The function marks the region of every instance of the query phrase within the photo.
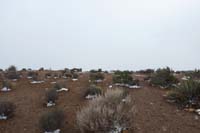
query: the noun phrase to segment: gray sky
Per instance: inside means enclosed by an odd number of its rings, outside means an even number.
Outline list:
[[[200,68],[200,0],[0,0],[0,68],[6,68],[10,65],[14,64],[19,68],[37,68],[42,67],[56,69],[68,67],[81,67],[86,70],[95,68],[112,69],[128,69],[135,70],[149,68],[155,68],[169,66],[174,69],[191,69]]]

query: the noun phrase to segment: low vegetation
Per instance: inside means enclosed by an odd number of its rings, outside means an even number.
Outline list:
[[[13,103],[6,101],[0,101],[0,118],[4,119],[8,119],[12,117],[14,114],[15,107]]]
[[[116,71],[113,76],[113,82],[116,84],[120,84],[135,85],[139,85],[139,81],[138,80],[134,80],[132,76],[131,77],[131,72],[127,71]]]
[[[53,89],[48,90],[46,93],[46,99],[47,103],[56,103],[54,102],[58,99],[58,95],[56,89],[53,88]]]
[[[173,72],[168,66],[167,68],[159,69],[155,72],[151,78],[150,84],[151,83],[153,85],[160,86],[165,88],[172,87],[174,83],[175,85],[178,81],[173,74]]]
[[[92,82],[96,82],[104,80],[104,74],[100,72],[95,72],[97,73],[90,73],[90,79]]]
[[[12,65],[13,66],[11,66],[6,70],[5,74],[6,78],[13,80],[14,79],[18,79],[19,78],[19,74],[17,72],[17,68],[16,67]]]
[[[98,96],[102,94],[102,89],[100,87],[93,85],[91,85],[86,92],[85,95],[86,99],[89,95],[89,97],[92,96]],[[89,99],[89,98],[88,97],[88,99]]]
[[[132,98],[128,95],[122,90],[118,89],[111,89],[106,92],[105,95],[99,97],[89,102],[89,105],[80,110],[77,114],[77,124],[81,131],[81,132],[85,133],[89,132],[102,133],[112,133],[110,132],[120,133],[124,130],[125,130],[129,129],[130,131],[133,127],[133,123],[135,110],[133,103]]]
[[[54,110],[49,112],[48,112],[42,115],[39,122],[41,129],[45,132],[53,132],[57,130],[61,130],[60,129],[62,126],[64,119],[64,115],[63,111],[59,110]]]
[[[174,89],[169,93],[167,98],[170,100],[171,100],[177,103],[183,107],[186,108],[184,107],[193,108],[200,108],[200,83],[197,81],[191,79],[189,80],[180,82],[182,83]]]

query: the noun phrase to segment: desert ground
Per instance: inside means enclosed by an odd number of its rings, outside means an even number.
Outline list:
[[[4,121],[0,121],[0,133],[40,133],[39,123],[38,121],[40,117],[45,111],[53,109],[44,107],[45,92],[47,88],[50,88],[54,85],[50,82],[61,81],[65,81],[69,91],[59,93],[59,97],[57,103],[56,108],[60,108],[64,110],[65,116],[65,121],[62,127],[62,133],[80,133],[76,125],[76,112],[81,109],[81,107],[86,105],[89,100],[84,99],[84,95],[89,84],[89,73],[85,72],[80,74],[78,81],[73,81],[70,79],[65,79],[61,78],[55,79],[53,78],[49,79],[45,79],[45,82],[40,84],[30,84],[30,79],[23,77],[16,81],[12,81],[13,87],[12,91],[8,92],[0,92],[0,98],[4,100],[10,101],[16,105],[16,109],[14,115],[11,119]],[[133,125],[134,125],[134,133],[163,133],[161,132],[170,133],[200,133],[200,116],[194,113],[184,111],[180,109],[175,105],[169,103],[164,99],[164,95],[166,94],[168,90],[161,89],[157,87],[153,87],[149,85],[150,84],[142,79],[146,76],[142,74],[133,74],[132,76],[140,80],[140,84],[142,88],[136,89],[129,89],[130,95],[133,96],[136,112]],[[105,90],[110,88],[109,87],[112,83],[112,74],[108,73],[109,74],[104,74],[105,78],[103,82],[97,84]]]

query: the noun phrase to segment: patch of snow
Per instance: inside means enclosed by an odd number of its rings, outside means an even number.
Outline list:
[[[115,129],[109,132],[110,133],[121,133],[123,130],[123,128],[119,126],[115,126]]]
[[[32,79],[32,77],[30,76],[26,77],[29,79]]]
[[[198,109],[195,111],[199,116],[200,114],[200,109]]]
[[[104,81],[100,79],[95,81],[96,83],[100,83]]]
[[[67,77],[65,76],[62,77],[65,79],[67,79]]]
[[[185,76],[181,79],[183,80],[187,80],[191,77]]]
[[[142,87],[135,85],[134,85],[133,86],[129,86],[130,89],[137,89]]]
[[[0,120],[7,120],[7,116],[6,116],[3,114],[0,115]]]
[[[44,83],[44,81],[32,81],[31,84],[37,84]]]
[[[66,91],[66,92],[70,90],[66,88],[62,88],[56,91],[59,92]]]
[[[7,92],[12,90],[11,89],[6,87],[4,87],[0,90],[3,92]]]
[[[18,80],[16,79],[11,80],[14,81],[14,82]]]
[[[43,133],[60,133],[62,131],[59,129],[52,131],[48,132],[46,131]]]
[[[91,100],[89,99],[93,99],[97,97],[97,95],[88,95],[84,98]]]
[[[109,84],[109,88],[112,88],[114,86],[110,85]]]
[[[57,105],[51,101],[50,100],[47,104],[47,107],[51,107]]]
[[[79,79],[72,79],[72,81],[77,81]]]
[[[51,82],[51,84],[56,84],[56,82]]]
[[[126,102],[126,99],[122,99],[122,102]]]

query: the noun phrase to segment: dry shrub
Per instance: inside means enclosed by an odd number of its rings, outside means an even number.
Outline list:
[[[40,126],[43,131],[50,132],[54,131],[61,128],[64,118],[64,114],[63,111],[59,110],[55,110],[48,112],[42,115],[39,122],[40,124]]]
[[[107,133],[114,132],[119,133],[123,130],[128,129],[132,129],[133,127],[133,122],[135,110],[132,99],[129,95],[122,90],[118,89],[111,89],[106,92],[104,96],[100,96],[97,98],[89,102],[89,105],[85,107],[80,111],[77,114],[77,124],[80,129],[83,133],[89,132],[100,133]]]
[[[16,106],[12,103],[7,101],[0,101],[0,115],[3,115],[7,117],[8,118],[12,117],[14,113],[15,107]]]
[[[56,89],[53,88],[53,89],[48,90],[46,93],[46,100],[47,102],[51,102],[56,103],[54,102],[58,99],[58,95]]]

